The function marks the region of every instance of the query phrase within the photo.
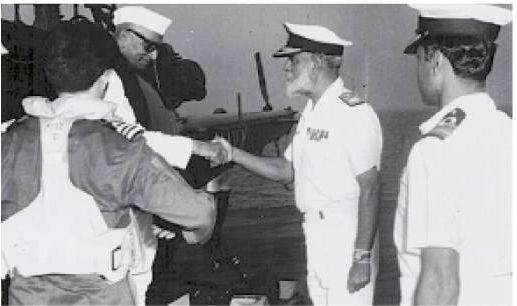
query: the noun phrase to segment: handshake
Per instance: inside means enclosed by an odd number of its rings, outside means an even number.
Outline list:
[[[232,161],[233,148],[229,142],[225,139],[220,137],[215,137],[211,142],[207,142],[195,140],[193,140],[192,153],[199,156],[203,157],[210,161],[210,166],[214,167],[222,165]]]

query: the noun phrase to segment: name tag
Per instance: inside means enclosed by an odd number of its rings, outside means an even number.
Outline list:
[[[308,127],[307,130],[307,135],[308,135],[310,140],[313,141],[320,141],[323,139],[327,139],[329,135],[329,131],[325,130]]]

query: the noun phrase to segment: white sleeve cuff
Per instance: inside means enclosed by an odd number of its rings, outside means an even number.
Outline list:
[[[285,150],[283,154],[283,157],[289,161],[289,162],[293,162],[293,146],[292,141],[291,141]]]
[[[144,136],[148,145],[157,153],[163,157],[170,165],[178,168],[185,169],[189,161],[192,154],[192,148],[193,144],[192,139],[182,136],[172,136],[159,132],[149,131],[145,131]]]

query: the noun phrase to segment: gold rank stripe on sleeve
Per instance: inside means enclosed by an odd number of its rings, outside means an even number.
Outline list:
[[[365,101],[361,99],[356,95],[352,92],[343,92],[339,97],[341,100],[351,107],[363,104]]]
[[[133,141],[136,137],[144,132],[144,128],[138,124],[131,124],[121,121],[107,121],[108,125],[114,129],[117,132],[123,136],[129,141]]]
[[[436,137],[442,140],[446,139],[446,138],[452,134],[461,123],[465,119],[466,115],[464,111],[458,108],[456,108],[445,115],[442,119],[431,131],[424,135],[424,137]]]

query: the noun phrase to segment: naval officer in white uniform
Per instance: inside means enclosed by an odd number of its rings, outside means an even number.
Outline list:
[[[420,126],[422,137],[412,148],[402,177],[394,233],[394,240],[398,250],[402,304],[512,304],[512,258],[511,254],[512,228],[511,174],[512,169],[511,120],[506,114],[497,110],[494,102],[487,92],[485,80],[491,69],[500,27],[511,21],[511,11],[499,7],[486,5],[421,5],[413,7],[419,10],[417,37],[403,52],[416,55],[418,62],[418,83],[424,104],[437,106],[440,110]]]
[[[376,237],[380,159],[382,146],[382,136],[378,118],[371,106],[345,87],[339,75],[339,70],[344,49],[352,45],[350,41],[344,40],[328,29],[320,26],[284,23],[288,38],[286,46],[277,51],[273,56],[286,58],[285,70],[287,75],[287,93],[289,97],[300,95],[307,97],[308,101],[302,114],[295,134],[283,157],[255,157],[224,142],[230,152],[230,159],[251,171],[270,179],[285,183],[294,181],[296,205],[304,215],[303,227],[306,240],[307,256],[307,279],[310,297],[315,305],[372,304],[375,263],[371,252]]]

